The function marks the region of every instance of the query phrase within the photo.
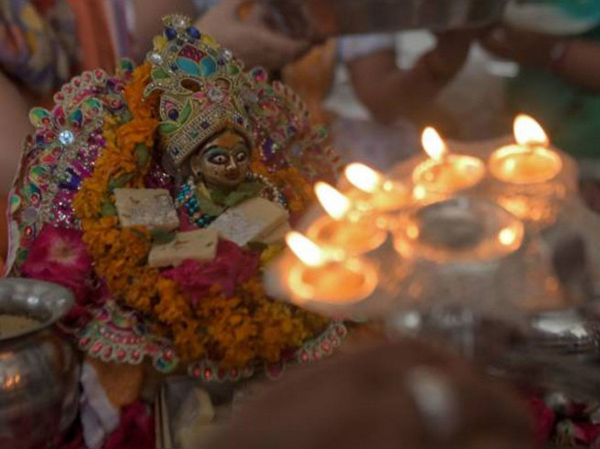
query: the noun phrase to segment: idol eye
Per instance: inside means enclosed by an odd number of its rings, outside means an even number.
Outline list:
[[[243,162],[247,161],[248,157],[248,156],[246,152],[238,152],[235,157],[237,162]]]
[[[221,165],[222,165],[226,164],[228,159],[226,155],[220,154],[216,155],[215,155],[209,158],[209,161],[214,164]]]

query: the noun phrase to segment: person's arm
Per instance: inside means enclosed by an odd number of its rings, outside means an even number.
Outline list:
[[[29,105],[13,83],[0,71],[0,134],[3,138],[0,142],[0,260],[6,255],[7,247],[6,199],[16,173],[22,150],[22,144],[26,136],[31,130],[28,118]]]
[[[481,41],[482,45],[493,54],[501,58],[512,60],[521,64],[553,71],[579,87],[585,88],[600,93],[600,43],[578,39],[569,39],[506,27],[497,27],[486,35]]]
[[[209,34],[223,46],[230,49],[247,67],[260,66],[270,70],[282,69],[285,65],[298,59],[308,52],[314,43],[309,39],[294,38],[272,29],[268,23],[268,11],[262,10],[260,4],[239,0],[220,0],[218,4],[212,8],[198,20],[197,25],[201,32]]]
[[[240,8],[248,3],[241,0],[221,0],[195,22],[200,31],[213,37],[223,46],[229,49],[249,67],[260,65],[267,69],[280,69],[286,64],[297,59],[306,53],[311,47],[312,43],[307,40],[290,38],[276,31],[270,29],[261,16],[250,14],[244,21],[240,17]],[[196,9],[192,0],[133,0],[135,5],[137,36],[143,47],[149,49],[154,36],[162,32],[162,17],[174,11],[184,14],[190,17],[196,17]]]
[[[419,123],[423,121],[427,110],[438,94],[457,74],[466,60],[470,46],[470,37],[459,35],[448,35],[440,39],[437,47],[423,56],[412,69],[402,70],[396,64],[396,53],[392,50],[383,50],[354,59],[348,63],[352,83],[358,97],[378,121],[389,124],[403,117]]]
[[[196,9],[192,0],[132,0],[134,6],[136,30],[136,39],[139,44],[141,50],[149,51],[152,47],[152,41],[153,37],[162,33],[163,29],[162,19],[163,17],[176,12],[191,17],[196,17]]]
[[[600,43],[580,40],[576,40],[566,44],[564,60],[557,68],[557,72],[562,76],[579,86],[598,92],[600,92]]]
[[[5,196],[10,188],[17,169],[19,159],[21,154],[23,142],[27,134],[31,132],[31,126],[28,120],[28,111],[30,106],[14,84],[0,71],[0,134],[2,137],[0,144],[0,195]]]

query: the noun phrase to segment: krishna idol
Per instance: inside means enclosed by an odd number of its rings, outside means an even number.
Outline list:
[[[264,69],[245,70],[240,60],[190,24],[188,18],[177,15],[164,18],[165,32],[154,39],[154,48],[141,67],[124,60],[115,77],[98,70],[76,77],[56,94],[53,110],[35,109],[29,114],[36,130],[26,141],[21,167],[10,200],[11,251],[8,275],[34,278],[62,284],[73,291],[78,303],[62,326],[88,355],[106,362],[140,364],[148,356],[159,371],[170,372],[182,361],[192,375],[207,380],[238,380],[250,377],[260,368],[276,376],[287,362],[308,362],[320,359],[339,345],[346,332],[344,325],[266,296],[262,284],[262,268],[282,250],[284,234],[313,201],[311,185],[315,180],[336,178],[338,160],[326,143],[326,132],[312,124],[305,106],[295,93],[280,83],[269,83]]]

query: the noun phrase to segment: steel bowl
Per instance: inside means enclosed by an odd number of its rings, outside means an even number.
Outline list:
[[[69,311],[73,304],[73,295],[67,290],[54,284],[24,279],[1,279],[0,284],[0,315],[13,315],[34,319],[37,323],[10,334],[0,335],[0,448],[25,449],[51,446],[56,437],[70,426],[74,420],[78,409],[78,392],[79,364],[73,347],[53,330],[53,325]]]

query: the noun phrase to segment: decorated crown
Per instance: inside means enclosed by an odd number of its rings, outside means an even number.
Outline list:
[[[159,128],[162,148],[167,158],[168,165],[177,170],[199,146],[224,129],[232,129],[241,134],[252,147],[252,135],[250,122],[242,100],[252,88],[252,81],[243,71],[243,64],[232,56],[231,51],[221,48],[210,36],[202,35],[198,29],[191,25],[189,18],[179,15],[170,15],[163,20],[165,27],[164,33],[154,39],[154,49],[146,58],[152,66],[152,83],[147,86],[145,94],[149,95],[156,91],[162,91],[160,107],[161,124]]]

